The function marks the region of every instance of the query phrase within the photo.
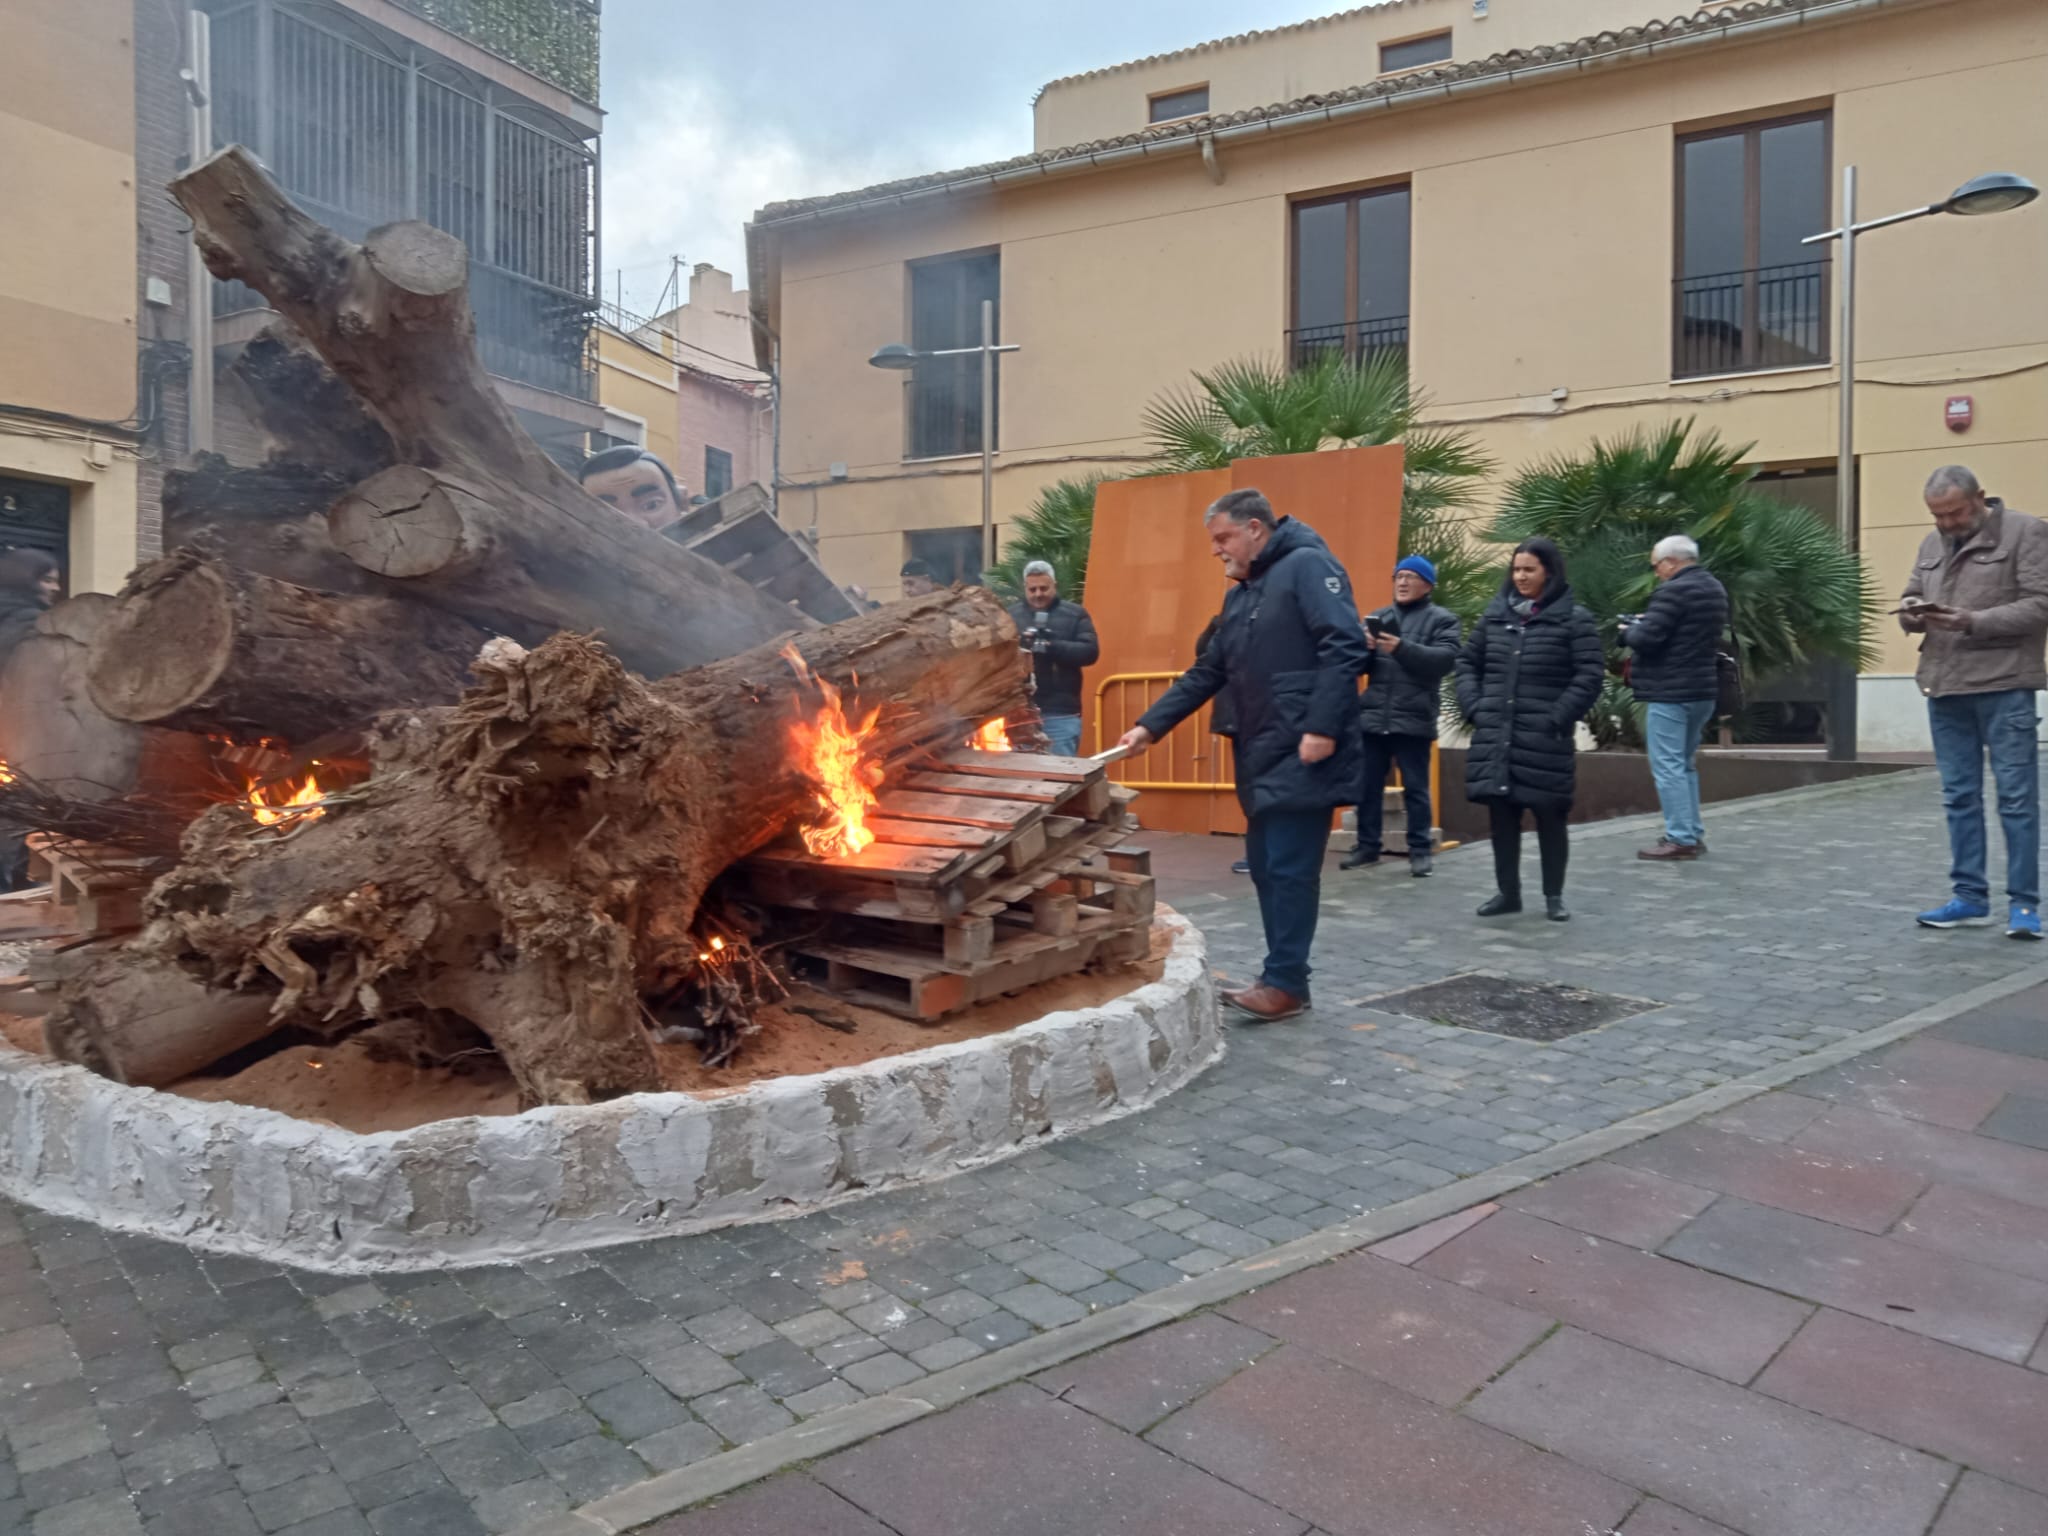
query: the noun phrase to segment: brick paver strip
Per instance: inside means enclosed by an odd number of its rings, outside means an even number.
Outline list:
[[[1965,1130],[1975,1129],[2009,1092],[2033,1084],[2048,1092],[2048,1064],[1951,1041],[1922,1038],[1883,1059],[1846,1065],[1806,1085],[1808,1093],[1887,1114]]]
[[[1472,1416],[1751,1536],[1920,1536],[1932,1521],[1955,1469],[1930,1457],[1617,1344],[1568,1329],[1554,1336],[1483,1392],[1469,1410]]]
[[[1818,1314],[1756,1381],[1756,1389],[1826,1416],[1975,1468],[2048,1495],[2048,1375],[1839,1313],[1826,1311]]]
[[[1440,1249],[1420,1265],[1429,1274],[1729,1380],[1743,1383],[1756,1374],[1811,1314],[1806,1304],[1623,1245],[1595,1238],[1516,1212],[1503,1212]]]
[[[808,1477],[792,1477],[761,1484],[684,1520],[664,1521],[646,1529],[643,1536],[663,1536],[664,1532],[687,1530],[691,1536],[893,1536],[889,1529],[838,1495]]]
[[[1887,1231],[1926,1187],[1928,1181],[1917,1174],[1818,1156],[1811,1152],[1704,1126],[1692,1126],[1617,1154],[1615,1161],[1697,1186],[1732,1194],[1752,1202],[1818,1217],[1875,1234]]]
[[[472,1494],[464,1521],[500,1525],[523,1509],[577,1536],[630,1527],[1228,1299],[1266,1282],[1497,1197],[1699,1116],[1778,1140],[1812,1131],[1759,1093],[2034,987],[1970,1041],[2048,1059],[2036,1038],[2048,966],[1992,934],[1934,935],[1871,921],[1867,892],[1894,886],[1902,860],[1939,869],[1945,838],[1930,777],[1917,774],[1715,808],[1715,861],[1679,872],[1644,870],[1627,856],[1647,820],[1584,828],[1573,880],[1580,923],[1475,926],[1466,914],[1490,881],[1483,849],[1446,856],[1434,881],[1332,875],[1318,958],[1318,1011],[1284,1029],[1237,1033],[1229,1061],[1153,1111],[927,1187],[900,1190],[793,1221],[434,1275],[326,1276],[130,1238],[0,1204],[0,1350],[27,1331],[56,1325],[69,1343],[29,1362],[0,1403],[4,1428],[84,1414],[101,1424],[138,1512],[245,1491],[243,1476],[340,1477],[369,1526],[415,1527],[459,1497],[434,1455],[502,1424],[542,1474]],[[1378,1012],[1370,998],[1472,969],[1656,999],[1662,1008],[1556,1045],[1532,1045]],[[1258,947],[1252,897],[1198,840],[1162,851],[1162,867],[1217,871],[1173,898],[1207,929],[1218,966],[1242,968]],[[265,1474],[204,1463],[213,1425],[270,1407],[310,1430],[313,1442],[268,1454]],[[630,1444],[607,1437],[585,1399],[651,1377],[687,1416]],[[184,1376],[252,1353],[267,1374],[195,1399]],[[1988,1184],[2016,1199],[2031,1162],[1997,1167]],[[0,1449],[0,1515],[15,1501],[11,1448]],[[886,1354],[864,1396],[845,1371]],[[629,1399],[657,1419],[669,1411],[637,1387]],[[1993,1151],[2032,1160],[2048,1155],[1992,1142]]]
[[[1442,1406],[1455,1406],[1540,1339],[1552,1327],[1548,1318],[1368,1254],[1343,1259],[1268,1286],[1226,1305],[1225,1315]]]
[[[2048,1283],[2048,1208],[2023,1204],[1980,1191],[1936,1183],[1906,1214],[1889,1234],[1898,1241],[1947,1253]]]
[[[1993,1193],[2020,1202],[2048,1208],[2048,1153],[1998,1142],[1947,1128],[1899,1119],[1851,1107],[1839,1107],[1819,1117],[1795,1138],[1793,1145],[1822,1156],[1835,1156],[1919,1173],[1927,1177]]]
[[[1687,1263],[2007,1360],[2023,1363],[2048,1324],[2048,1285],[1960,1259],[1785,1212],[1724,1197],[1661,1250]]]
[[[1997,1138],[2035,1149],[2048,1150],[2048,1098],[2010,1094],[1978,1128],[1979,1134]]]
[[[1966,1471],[1930,1536],[2020,1536],[2048,1530],[2048,1499],[1997,1481],[1975,1471]]]
[[[1644,1249],[1653,1249],[1674,1235],[1716,1197],[1714,1192],[1606,1160],[1577,1168],[1509,1195],[1503,1202],[1508,1208],[1586,1233]]]
[[[1611,1530],[1637,1500],[1633,1489],[1289,1345],[1154,1429],[1148,1439],[1189,1461],[1340,1536],[1583,1536],[1586,1530]]]
[[[2048,985],[2015,994],[1997,1007],[1975,1010],[1969,1015],[1930,1032],[1935,1037],[1970,1044],[2005,1054],[2048,1060],[2048,1030],[2042,1029],[2042,1019],[2048,1016]]]
[[[1657,1499],[1646,1499],[1620,1528],[1619,1536],[1738,1536],[1724,1527],[1704,1520]]]
[[[1275,1346],[1275,1338],[1215,1314],[1203,1314],[1121,1343],[1032,1378],[1041,1388],[1131,1432],[1141,1432],[1245,1367]]]

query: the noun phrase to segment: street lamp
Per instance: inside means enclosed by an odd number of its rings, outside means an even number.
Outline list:
[[[992,567],[998,562],[992,507],[994,412],[994,356],[1021,350],[1018,344],[997,345],[994,340],[994,300],[983,299],[981,306],[981,343],[977,346],[919,351],[899,342],[879,347],[869,358],[870,365],[884,370],[904,371],[927,359],[976,355],[981,358],[981,408],[980,427],[982,470],[982,523],[985,566]]]
[[[2012,173],[1986,173],[1963,184],[1942,202],[1859,223],[1856,216],[1857,167],[1844,166],[1840,227],[1804,239],[1802,245],[1842,242],[1838,265],[1840,402],[1837,522],[1844,544],[1853,549],[1857,545],[1854,417],[1856,282],[1855,249],[1859,234],[1936,214],[1976,216],[2007,211],[2029,204],[2040,195],[2036,184]],[[1841,667],[1830,685],[1828,754],[1831,759],[1852,760],[1856,757],[1856,674],[1852,667]]]

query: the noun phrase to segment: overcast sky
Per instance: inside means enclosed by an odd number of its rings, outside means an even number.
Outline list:
[[[848,189],[892,178],[999,159],[1031,149],[1031,97],[1049,79],[1341,8],[1314,0],[1039,0],[1021,7],[974,0],[604,0],[603,15],[604,188],[603,295],[610,299],[621,267],[627,308],[650,311],[667,276],[669,255],[716,263],[744,279],[743,223],[764,203]]]

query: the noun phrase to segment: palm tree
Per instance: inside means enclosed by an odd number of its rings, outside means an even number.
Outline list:
[[[1595,611],[1610,647],[1617,647],[1615,619],[1643,608],[1656,584],[1646,556],[1658,538],[1686,533],[1699,542],[1704,562],[1730,592],[1732,632],[1746,679],[1759,684],[1823,658],[1859,665],[1875,656],[1872,635],[1875,588],[1857,555],[1845,547],[1835,531],[1808,511],[1756,489],[1747,445],[1733,447],[1689,420],[1595,444],[1583,455],[1554,457],[1527,467],[1511,480],[1489,537],[1508,543],[1538,535],[1553,539],[1567,555],[1575,596]],[[1595,731],[1605,742],[1638,736],[1625,692],[1616,685],[1596,709]]]
[[[1000,561],[984,574],[987,585],[1008,602],[1022,601],[1022,568],[1033,560],[1043,559],[1054,567],[1061,592],[1078,601],[1084,587],[1089,551],[1096,489],[1107,476],[1095,473],[1078,480],[1062,479],[1043,489],[1028,511],[1016,520]]]
[[[1437,600],[1470,621],[1498,585],[1498,561],[1468,537],[1464,517],[1492,464],[1469,433],[1421,425],[1428,400],[1410,389],[1404,358],[1382,353],[1359,362],[1331,352],[1307,368],[1290,370],[1274,359],[1234,359],[1157,398],[1145,411],[1145,424],[1155,451],[1155,473],[1175,473],[1228,467],[1233,460],[1399,442],[1406,452],[1399,552],[1424,554],[1437,566]]]

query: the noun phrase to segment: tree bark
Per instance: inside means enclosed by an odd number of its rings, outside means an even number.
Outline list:
[[[724,657],[811,622],[737,578],[585,495],[518,426],[481,365],[466,297],[467,255],[455,237],[417,222],[383,226],[357,247],[297,210],[242,149],[231,146],[172,183],[212,271],[262,291],[365,406],[390,439],[396,461],[335,503],[328,525],[336,546],[366,571],[403,582],[419,599],[497,631],[531,640],[558,629],[601,633],[627,666],[655,677]]]
[[[327,534],[326,511],[354,483],[348,474],[315,464],[292,461],[239,470],[217,455],[203,454],[188,468],[169,472],[165,485],[164,545],[168,548],[188,546],[231,560],[242,569],[318,591],[374,595],[389,594],[393,587],[335,550]]]
[[[362,725],[387,709],[454,702],[466,685],[469,663],[491,636],[457,617],[390,597],[325,594],[227,566],[188,549],[176,551],[133,574],[91,648],[86,677],[94,700],[114,720],[162,724],[179,730],[223,733],[236,738],[277,737],[298,744]]]
[[[813,789],[791,744],[792,725],[815,716],[820,693],[773,644],[650,686],[589,641],[564,634],[531,652],[493,641],[475,667],[479,682],[454,709],[391,717],[369,781],[318,819],[258,831],[235,806],[212,810],[187,833],[183,863],[151,891],[144,934],[65,984],[60,1031],[77,1057],[115,1074],[134,1070],[127,1045],[80,1004],[101,987],[176,976],[268,997],[271,1024],[343,1025],[439,1011],[460,1016],[485,1032],[507,1062],[527,1102],[585,1102],[658,1087],[640,999],[691,969],[699,945],[690,932],[703,891],[729,864],[770,840],[811,807]],[[1030,672],[1009,619],[991,593],[970,589],[930,595],[797,637],[794,648],[813,672],[844,690],[849,717],[880,704],[869,755],[890,764],[962,741],[974,721],[1024,709]]]

